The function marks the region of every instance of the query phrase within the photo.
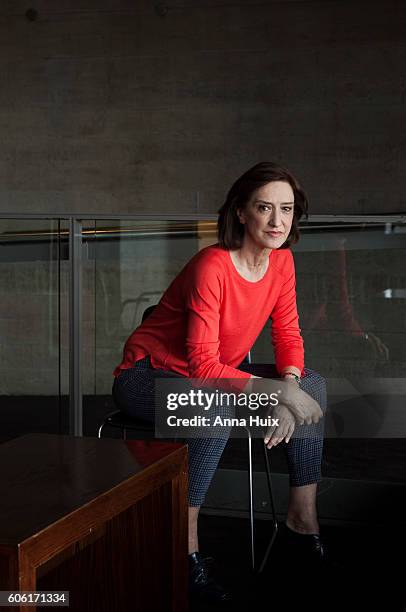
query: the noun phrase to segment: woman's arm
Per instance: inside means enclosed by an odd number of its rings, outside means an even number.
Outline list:
[[[274,308],[271,314],[272,320],[271,334],[275,353],[276,367],[282,378],[287,383],[283,388],[283,393],[280,398],[282,404],[286,405],[299,424],[308,423],[317,423],[322,416],[320,406],[308,394],[301,390],[298,384],[298,380],[304,372],[304,353],[303,340],[301,336],[296,301],[296,286],[294,262],[292,253],[288,251],[287,255],[285,280]]]
[[[206,266],[202,262],[197,266],[192,267],[184,291],[187,319],[186,342],[186,353],[190,378],[196,378],[203,382],[209,379],[241,379],[241,390],[245,387],[246,381],[251,378],[250,374],[220,362],[220,343],[219,339],[220,311],[223,287],[222,286],[222,270],[214,263],[210,266],[210,260]]]
[[[279,373],[281,374],[289,370],[295,373],[299,376],[304,372],[304,355],[303,340],[301,336],[296,301],[296,287],[294,263],[292,253],[288,251],[286,263],[286,268],[285,278],[278,298],[271,314],[272,321],[271,332],[272,342],[274,347],[276,366]]]

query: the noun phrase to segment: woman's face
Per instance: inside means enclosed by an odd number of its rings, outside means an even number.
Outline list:
[[[237,211],[240,222],[244,224],[245,228],[244,242],[248,240],[260,248],[278,249],[287,239],[291,229],[293,219],[294,203],[294,193],[289,183],[282,181],[273,181],[263,186],[254,192],[244,208]]]

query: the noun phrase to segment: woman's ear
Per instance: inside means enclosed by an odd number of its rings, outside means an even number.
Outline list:
[[[245,224],[245,217],[242,209],[238,208],[236,212],[240,223],[243,224]]]

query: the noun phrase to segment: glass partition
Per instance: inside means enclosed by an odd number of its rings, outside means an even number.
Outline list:
[[[110,224],[97,222],[96,227],[95,252],[96,268],[96,374],[96,389],[98,393],[109,393],[111,389],[111,370],[121,359],[123,344],[130,333],[140,324],[143,312],[149,306],[157,303],[168,285],[188,260],[198,249],[198,240],[195,224],[166,221],[166,222],[114,222]]]
[[[102,419],[103,412],[111,407],[112,370],[121,361],[123,346],[130,333],[140,324],[143,313],[148,306],[158,303],[165,289],[186,263],[201,247],[208,234],[213,237],[213,224],[196,221],[112,220],[96,220],[94,225],[87,223],[83,232],[84,241],[87,245],[83,282],[83,345],[86,358],[83,370],[84,414],[84,431],[90,435],[94,435],[95,415]]]
[[[406,377],[405,333],[406,265],[406,225],[400,223],[370,222],[356,223],[346,222],[315,223],[310,222],[302,224],[300,242],[293,248],[296,270],[298,311],[306,352],[306,364],[329,378],[353,377],[357,376]],[[254,349],[254,356],[257,361],[269,361],[269,329],[265,329]]]
[[[311,222],[302,224],[301,240],[293,249],[296,269],[298,311],[305,348],[305,366],[320,372],[327,380],[329,421],[325,445],[323,472],[325,476],[398,482],[404,482],[404,468],[406,460],[404,407],[406,396],[406,224],[399,222],[383,221]],[[271,323],[269,322],[259,337],[253,350],[253,360],[267,363],[270,353],[269,339]],[[276,453],[273,457],[275,471],[285,471],[285,461]]]
[[[298,311],[306,352],[306,364],[328,378],[349,378],[357,376],[402,377],[406,376],[405,327],[406,273],[406,225],[399,223],[371,222],[309,222],[303,223],[301,239],[293,249],[296,269]],[[185,263],[200,249],[216,242],[215,222],[139,221],[112,221],[97,221],[87,254],[95,266],[84,286],[85,293],[94,281],[95,304],[90,305],[90,295],[84,312],[91,318],[94,307],[95,370],[87,384],[89,392],[93,384],[95,393],[109,393],[109,374],[119,360],[125,340],[141,321],[143,311],[150,305],[158,302],[163,292]],[[269,321],[252,349],[252,360],[263,363],[273,361]]]
[[[62,433],[67,431],[68,366],[68,225],[58,220],[0,219],[0,353],[1,441],[33,431]]]
[[[365,465],[357,471],[352,462],[335,466],[343,476],[363,478],[368,470],[365,464],[379,460],[380,446],[391,438],[402,437],[406,432],[395,429],[387,414],[400,409],[404,402],[406,363],[405,341],[406,257],[406,226],[400,221],[375,220],[349,221],[311,221],[303,222],[301,240],[293,249],[296,267],[298,308],[305,347],[306,366],[319,372],[326,378],[328,386],[330,418],[334,430],[329,430],[326,449],[331,451],[331,464],[344,452],[349,456],[364,457]],[[112,220],[96,221],[93,235],[89,242],[89,257],[94,260],[94,302],[89,311],[94,308],[95,329],[89,327],[88,334],[93,334],[94,350],[93,368],[87,380],[88,408],[85,414],[89,420],[88,432],[93,436],[97,418],[92,423],[91,414],[98,414],[99,422],[103,413],[112,408],[111,397],[112,371],[120,360],[125,340],[141,321],[142,314],[146,307],[157,302],[166,288],[187,261],[200,249],[216,242],[216,221],[122,221]],[[270,335],[270,320],[252,348],[252,361],[265,363],[274,361]],[[346,420],[350,411],[360,419],[348,428]],[[393,479],[400,475],[393,471]]]

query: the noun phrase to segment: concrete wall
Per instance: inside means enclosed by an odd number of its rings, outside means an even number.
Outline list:
[[[7,212],[174,212],[216,212],[231,182],[252,164],[265,159],[281,161],[296,173],[309,193],[312,213],[375,213],[404,211],[403,170],[406,157],[404,122],[406,48],[404,42],[406,7],[399,0],[363,1],[283,1],[275,2],[174,0],[162,3],[128,0],[37,0],[31,6],[39,13],[33,22],[24,16],[29,4],[20,0],[0,1],[0,211]]]

